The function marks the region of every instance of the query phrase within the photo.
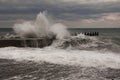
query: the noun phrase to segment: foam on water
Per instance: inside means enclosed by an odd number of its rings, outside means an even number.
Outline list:
[[[78,50],[70,50],[58,49],[51,47],[47,47],[42,49],[36,48],[21,48],[11,47],[7,47],[5,48],[0,48],[0,58],[3,59],[13,59],[19,61],[25,61],[23,60],[38,62],[38,63],[42,61],[48,62],[51,63],[67,65],[71,65],[87,67],[98,67],[105,68],[109,67],[114,68],[120,68],[120,55],[112,53],[113,52],[104,52],[104,53],[96,51],[92,51]]]

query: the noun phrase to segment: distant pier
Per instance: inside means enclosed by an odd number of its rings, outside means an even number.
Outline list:
[[[85,32],[84,35],[91,36],[99,36],[99,32]]]
[[[99,32],[74,32],[76,33],[71,33],[71,35],[75,36],[79,34],[83,34],[87,36],[99,36]]]

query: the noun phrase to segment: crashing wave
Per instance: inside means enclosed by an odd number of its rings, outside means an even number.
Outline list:
[[[72,36],[66,39],[59,40],[55,40],[52,45],[53,46],[58,48],[67,49],[73,49],[80,50],[78,49],[83,50],[108,50],[106,51],[111,50],[115,52],[118,51],[114,49],[116,49],[116,44],[111,43],[107,42],[106,42],[103,40],[100,39],[102,38],[96,37],[85,36],[84,34],[79,34],[76,36]]]
[[[37,15],[36,20],[30,21],[24,21],[23,23],[19,23],[15,24],[13,28],[15,32],[16,33],[22,38],[40,38],[42,37],[53,38],[55,35],[57,39],[62,39],[71,35],[69,33],[67,30],[66,26],[60,23],[50,23],[50,21],[47,16],[48,16],[44,11],[43,13],[41,12]]]
[[[93,39],[89,37],[84,35],[85,34],[79,34],[76,36],[72,36],[66,39],[60,40],[58,40],[54,41],[53,46],[57,47],[66,48],[78,49],[82,49],[83,45],[85,47],[83,48],[88,47],[89,43],[92,43],[93,41]]]

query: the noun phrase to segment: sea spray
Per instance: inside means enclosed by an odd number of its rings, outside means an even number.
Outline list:
[[[50,26],[51,26],[49,21],[46,15],[48,15],[44,12],[42,13],[40,12],[37,16],[37,17],[34,23],[34,27],[36,31],[37,35],[37,37],[45,36],[45,37],[49,35],[50,32],[49,31]]]
[[[96,37],[85,36],[85,35],[81,33],[81,34],[76,35],[78,36],[69,36],[71,37],[64,39],[66,38],[59,40],[55,40],[52,45],[53,46],[57,48],[67,49],[72,50],[70,49],[74,50],[72,49],[77,50],[81,50],[85,49],[90,50],[97,50],[97,48],[102,46],[106,46],[107,45],[102,42],[103,41],[98,41],[100,40]],[[100,44],[102,45],[99,45]]]
[[[36,30],[35,29],[33,24],[31,23],[33,22],[27,21],[25,22],[24,22],[20,24],[15,24],[14,26],[14,30],[21,38],[34,37],[32,38],[37,37],[38,37],[37,34]]]
[[[67,31],[66,26],[62,25],[64,24],[58,23],[56,25],[55,23],[52,27],[51,25],[50,31],[54,33],[52,34],[56,34],[56,38],[58,39],[62,39],[70,37],[70,33]]]
[[[13,28],[16,33],[22,38],[34,38],[47,37],[51,37],[49,38],[56,36],[57,39],[60,39],[70,36],[69,32],[67,30],[66,26],[60,23],[50,23],[50,21],[47,17],[47,15],[44,11],[43,14],[41,11],[37,16],[36,20],[32,21],[26,21],[22,23],[19,23],[15,24]]]

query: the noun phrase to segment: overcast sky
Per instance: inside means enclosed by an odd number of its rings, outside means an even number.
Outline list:
[[[35,19],[36,15],[41,11],[46,11],[54,18],[56,22],[59,22],[64,24],[70,28],[89,28],[93,27],[94,28],[120,28],[120,0],[0,0],[0,27],[12,27],[14,23],[19,21],[23,19],[24,20],[31,20]]]

